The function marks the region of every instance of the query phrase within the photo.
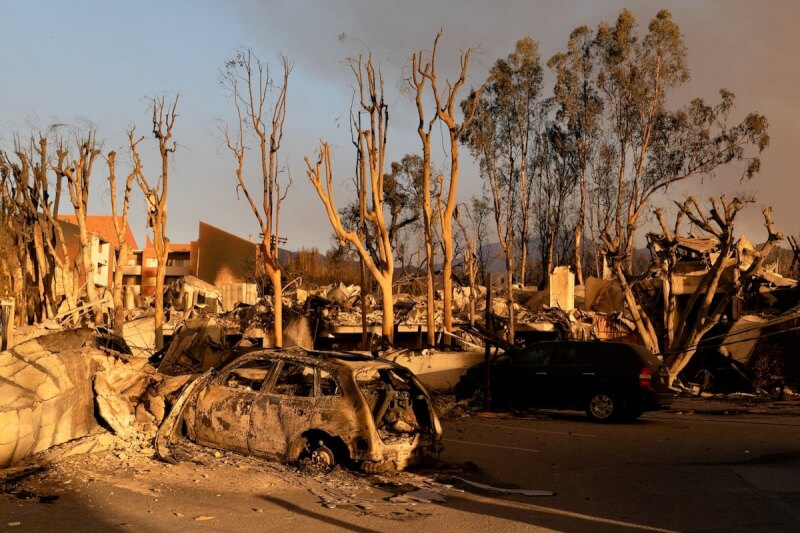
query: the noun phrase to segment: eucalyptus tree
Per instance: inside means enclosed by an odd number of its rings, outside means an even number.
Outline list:
[[[687,50],[681,31],[668,10],[661,10],[651,21],[645,34],[639,34],[634,16],[624,9],[613,26],[601,23],[595,37],[598,91],[603,101],[603,121],[604,135],[615,157],[616,196],[612,229],[614,237],[618,238],[625,257],[626,270],[630,271],[637,230],[653,196],[675,183],[697,175],[709,175],[722,165],[734,162],[743,163],[742,177],[749,178],[760,170],[760,154],[769,143],[766,117],[757,113],[749,113],[739,124],[727,125],[734,102],[734,94],[722,88],[718,104],[708,104],[701,99],[695,99],[687,106],[674,110],[667,109],[668,93],[688,81]]]
[[[540,256],[543,276],[539,287],[544,287],[548,280],[548,275],[556,265],[560,258],[556,256],[556,246],[559,238],[564,236],[569,219],[569,211],[577,180],[578,153],[577,148],[568,132],[557,123],[549,122],[537,136],[536,179],[533,183],[533,196],[536,206],[535,213],[539,239]]]
[[[556,54],[548,62],[548,66],[555,71],[556,79],[554,90],[554,98],[559,107],[557,114],[558,121],[564,125],[565,137],[569,138],[574,147],[575,154],[575,167],[579,189],[579,201],[573,236],[575,273],[578,284],[583,285],[582,253],[583,249],[583,232],[586,221],[588,175],[600,143],[601,117],[603,102],[598,92],[597,79],[596,45],[591,30],[586,26],[580,26],[571,32],[567,45],[567,50]]]
[[[490,194],[499,242],[505,256],[506,276],[506,291],[509,302],[513,301],[512,286],[517,269],[517,242],[521,243],[519,264],[520,270],[519,279],[524,285],[530,224],[532,216],[535,167],[539,159],[533,155],[536,144],[536,131],[546,113],[542,113],[541,87],[543,75],[537,42],[529,38],[523,38],[516,42],[515,49],[505,58],[498,59],[492,68],[480,94],[473,94],[461,103],[465,111],[475,105],[474,121],[462,136],[462,140],[470,149],[477,162]],[[509,334],[512,339],[514,334],[513,306],[509,306]]]
[[[519,281],[524,286],[526,281],[529,236],[532,214],[533,182],[536,176],[535,162],[539,160],[531,153],[536,147],[536,131],[546,114],[542,112],[541,94],[543,73],[540,58],[538,42],[527,37],[517,41],[515,48],[506,58],[497,61],[491,73],[492,82],[497,86],[496,93],[500,99],[500,104],[508,108],[509,114],[509,142],[515,144],[519,160],[519,174],[518,179],[520,218],[519,224],[520,252]]]
[[[512,143],[508,142],[509,124],[513,119],[510,112],[499,103],[498,94],[498,86],[490,82],[485,85],[481,95],[472,94],[469,99],[462,102],[462,106],[475,106],[474,120],[461,138],[468,147],[477,163],[488,190],[487,198],[493,215],[499,244],[505,259],[506,295],[509,302],[513,302],[513,278],[515,270],[515,251],[514,244],[517,236],[516,215],[520,200],[517,184],[519,174],[517,153]],[[515,330],[513,305],[508,305],[509,339],[513,339]]]

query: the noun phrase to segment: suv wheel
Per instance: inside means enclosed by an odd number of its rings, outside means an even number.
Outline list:
[[[586,410],[589,417],[596,422],[611,422],[618,414],[621,407],[615,396],[607,392],[596,392],[589,397]]]

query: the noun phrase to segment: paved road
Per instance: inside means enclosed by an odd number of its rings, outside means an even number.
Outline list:
[[[0,494],[0,531],[319,531],[577,531],[800,531],[800,417],[753,415],[719,416],[650,413],[634,424],[605,426],[590,423],[582,415],[550,414],[527,419],[474,416],[445,422],[446,450],[438,469],[384,479],[338,470],[326,476],[302,474],[294,469],[226,453],[219,455],[199,447],[195,459],[175,466],[165,465],[131,450],[75,457],[59,462],[11,487],[17,494]],[[433,485],[433,490],[446,497],[445,503],[390,503],[387,498],[410,489],[402,485],[434,478],[468,490],[462,492]],[[456,476],[507,488],[555,490],[553,497],[506,495],[471,489],[455,480]],[[41,496],[60,496],[51,504],[38,503]]]
[[[445,460],[456,463],[470,460],[478,464],[487,480],[534,489],[548,489],[558,492],[555,498],[535,502],[546,509],[534,510],[525,518],[531,523],[568,531],[613,530],[622,527],[696,531],[800,531],[800,417],[746,415],[715,416],[651,413],[632,424],[604,426],[590,423],[581,415],[551,413],[551,420],[531,420],[473,417],[448,423]]]

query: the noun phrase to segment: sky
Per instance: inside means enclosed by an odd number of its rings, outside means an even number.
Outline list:
[[[171,163],[167,232],[173,242],[188,242],[196,238],[200,219],[239,236],[258,238],[258,225],[243,197],[237,198],[233,159],[224,146],[220,126],[232,118],[233,106],[219,79],[219,70],[238,47],[247,46],[277,70],[279,53],[294,62],[288,90],[285,137],[281,156],[292,184],[282,209],[281,232],[290,250],[315,246],[324,251],[330,246],[331,229],[321,204],[306,176],[305,156],[315,161],[320,139],[331,143],[337,204],[341,206],[352,197],[353,150],[348,121],[354,82],[347,59],[371,52],[384,77],[391,116],[386,162],[420,150],[416,129],[416,109],[403,85],[413,52],[430,50],[437,31],[443,29],[437,60],[441,79],[456,77],[459,55],[467,48],[474,49],[467,84],[480,86],[493,62],[511,52],[517,39],[528,36],[539,42],[543,62],[565,48],[570,31],[581,24],[595,29],[600,22],[612,23],[624,7],[636,15],[642,34],[659,9],[669,9],[685,37],[691,80],[670,97],[677,106],[697,96],[713,101],[723,86],[737,95],[734,119],[756,110],[769,118],[771,142],[762,159],[762,172],[748,182],[739,182],[740,169],[729,169],[669,190],[672,200],[689,193],[704,199],[720,192],[754,194],[757,203],[739,216],[738,230],[759,243],[766,236],[759,207],[772,205],[777,228],[790,235],[800,232],[799,182],[796,176],[796,147],[800,138],[800,31],[800,2],[785,0],[738,1],[479,0],[326,0],[262,1],[230,0],[116,1],[0,0],[4,28],[0,33],[0,66],[4,88],[0,102],[0,143],[7,148],[15,134],[25,137],[56,124],[95,127],[105,152],[116,149],[119,161],[127,162],[126,131],[134,125],[141,134],[149,135],[149,97],[180,94],[174,137],[179,146]],[[99,162],[92,182],[90,209],[95,214],[110,214],[105,166]],[[464,201],[480,191],[480,178],[467,150],[463,150],[459,197]],[[155,182],[159,171],[156,142],[149,137],[140,146],[147,176]],[[131,207],[130,223],[140,245],[144,243],[145,206],[138,192]],[[447,156],[441,146],[434,146],[434,163],[444,164]],[[258,176],[248,167],[254,193],[258,187]],[[661,197],[655,203],[670,208],[669,199]],[[552,74],[545,77],[546,92],[552,87]]]

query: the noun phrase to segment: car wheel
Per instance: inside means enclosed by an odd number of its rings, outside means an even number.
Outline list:
[[[620,411],[621,406],[615,396],[607,392],[597,392],[590,396],[588,401],[586,410],[589,417],[593,420],[599,422],[609,422],[616,418]]]
[[[329,470],[335,465],[336,461],[334,452],[329,447],[325,445],[323,441],[318,441],[317,445],[313,447],[310,455],[311,463],[320,470]]]

